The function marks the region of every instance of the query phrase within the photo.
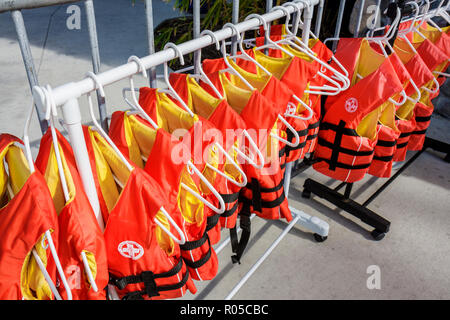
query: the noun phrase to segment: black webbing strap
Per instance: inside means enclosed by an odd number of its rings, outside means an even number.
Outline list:
[[[340,132],[345,135],[354,136],[358,136],[356,130],[344,127],[345,125],[345,123],[342,119],[339,124],[339,125],[332,124],[327,122],[322,122],[320,125],[320,130],[331,130],[337,132],[339,131]],[[344,123],[344,126],[341,124]]]
[[[389,162],[393,159],[393,155],[387,156],[378,156],[374,155],[373,160],[376,160],[384,162]]]
[[[261,189],[259,181],[255,178],[252,178],[251,185],[250,187],[252,191],[252,201],[251,199],[252,205],[254,210],[257,211],[261,212],[262,209],[261,204],[262,201],[261,196]]]
[[[219,217],[222,215],[217,214],[216,215],[212,215],[214,216],[207,217],[207,221],[206,228],[205,232],[207,232],[215,227],[219,221]]]
[[[410,134],[415,135],[422,135],[426,133],[427,129],[423,130],[417,131],[414,131]]]
[[[203,239],[203,243],[198,246],[188,250],[191,250],[200,247],[204,242],[206,239],[208,242],[208,252],[200,259],[196,261],[192,261],[184,258],[184,260],[187,266],[194,269],[200,268],[202,266],[211,258],[211,245],[209,237],[206,231],[205,232],[201,239],[192,242],[196,242]]]
[[[415,121],[418,122],[427,122],[431,120],[431,116],[425,116],[423,117],[415,117]]]
[[[362,164],[356,165],[350,165],[338,162],[336,162],[332,164],[336,167],[334,168],[340,168],[348,170],[354,170],[365,169],[369,168],[371,163]],[[323,158],[318,158],[320,157],[313,159],[318,161],[315,162],[319,162],[323,161],[327,163],[331,166],[332,163],[331,160]]]
[[[396,139],[395,141],[379,140],[378,140],[376,145],[378,146],[385,147],[394,147],[397,143]]]
[[[193,250],[202,246],[208,239],[208,235],[206,229],[203,235],[200,239],[192,241],[186,241],[184,244],[180,245],[180,249],[184,251],[188,251]]]
[[[240,240],[238,239],[237,230],[236,226],[230,229],[230,240],[232,251],[234,254],[231,258],[233,263],[239,263],[240,265],[240,260],[244,252],[249,240],[251,231],[250,208],[250,202],[244,202],[242,209],[239,213],[240,221],[240,227],[242,231]]]
[[[338,146],[337,148],[339,153],[343,153],[354,156],[369,156],[373,154],[375,150],[365,151],[358,151]],[[335,146],[335,143],[331,143],[320,137],[319,136],[318,143],[322,146],[327,147],[334,150]]]
[[[172,277],[182,270],[183,261],[181,258],[178,263],[173,268],[168,271],[163,273],[155,274],[151,271],[144,271],[138,275],[134,275],[118,278],[110,274],[109,283],[115,286],[120,290],[122,290],[129,284],[133,284],[144,283],[144,290],[129,292],[121,299],[126,300],[142,300],[144,295],[151,297],[160,296],[159,292],[180,289],[186,284],[190,274],[186,272],[181,281],[177,283],[169,285],[157,286],[155,279]]]
[[[235,213],[237,209],[239,204],[238,201],[236,201],[233,206],[229,209],[224,211],[225,212],[221,214],[220,217],[226,218],[231,216]]]
[[[400,138],[404,138],[408,137],[413,133],[411,132],[404,132],[400,134],[399,137]]]
[[[407,141],[407,142],[399,144],[397,144],[397,149],[401,149],[407,146],[409,141]]]

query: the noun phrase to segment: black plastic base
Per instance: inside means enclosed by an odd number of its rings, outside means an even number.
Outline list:
[[[373,227],[375,229],[370,233],[374,240],[378,241],[384,238],[390,227],[390,222],[366,207],[371,202],[383,191],[428,148],[447,154],[443,160],[450,163],[450,144],[445,143],[431,138],[426,137],[423,148],[411,157],[406,163],[362,204],[351,199],[350,195],[353,184],[349,184],[344,182],[340,183],[336,188],[332,189],[312,179],[306,179],[304,183],[304,189],[302,193],[302,198],[310,198],[312,193],[320,197],[325,199],[333,204],[358,218],[363,222]],[[346,186],[344,194],[337,192],[344,186]],[[300,168],[305,171],[305,164]],[[307,165],[314,161],[309,160],[306,164]]]

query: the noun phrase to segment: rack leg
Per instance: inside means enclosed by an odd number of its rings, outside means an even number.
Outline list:
[[[11,16],[13,20],[15,27],[23,60],[27,75],[29,84],[31,90],[34,86],[40,85],[38,83],[37,75],[29,43],[25,26],[22,14],[20,10],[11,11]],[[35,107],[39,122],[42,134],[46,132],[48,128],[48,125],[43,112],[36,103]]]
[[[325,199],[330,202],[349,213],[355,216],[365,223],[375,228],[378,232],[383,234],[389,231],[390,223],[389,221],[367,208],[362,206],[358,203],[348,198],[334,190],[327,187],[311,179],[306,179],[304,185],[304,189],[311,193],[313,193],[320,197]]]
[[[279,243],[286,235],[300,218],[299,216],[296,216],[288,225],[279,236],[266,251],[257,261],[252,267],[244,276],[239,282],[225,298],[225,300],[231,300],[233,297],[239,290],[247,281],[271,253],[276,247]]]

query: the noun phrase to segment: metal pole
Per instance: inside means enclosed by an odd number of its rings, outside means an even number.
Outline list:
[[[200,35],[200,26],[201,22],[200,15],[200,0],[193,0],[193,39],[197,39]],[[195,51],[194,52],[194,73],[199,73],[198,66],[200,63],[200,58],[199,51],[197,50]]]
[[[14,22],[17,35],[22,56],[29,83],[30,89],[39,85],[38,81],[35,67],[29,43],[25,26],[23,18],[21,11],[17,10],[13,10],[11,13],[12,18]],[[35,104],[35,108],[37,113],[42,134],[46,132],[48,128],[48,124],[45,118],[44,112]]]
[[[312,19],[313,17],[313,7],[311,6],[307,6],[303,11],[304,19],[304,23],[302,29],[302,40],[305,45],[308,45]]]
[[[100,71],[100,64],[101,66],[97,33],[95,15],[94,6],[92,0],[85,0],[85,8],[86,12],[90,43],[93,69],[94,74],[98,74]],[[98,107],[99,111],[100,123],[103,129],[108,133],[108,126],[106,104],[105,99],[100,93],[97,89],[97,95]]]
[[[92,79],[87,77],[79,81],[64,84],[53,89],[53,97],[57,106],[60,106],[72,98],[77,98],[96,89],[96,85]],[[96,76],[103,87],[129,77],[139,72],[137,64],[133,62],[130,62],[100,73]],[[146,69],[156,66],[176,58],[177,54],[174,49],[170,48],[157,52],[151,55],[140,58],[143,65]],[[208,34],[195,39],[191,40],[178,45],[178,48],[184,55],[216,43]],[[260,25],[259,19],[254,18],[241,22],[235,25],[239,33],[256,28]],[[230,27],[213,32],[219,41],[232,37],[234,32]],[[284,12],[281,10],[274,10],[262,16],[266,21],[270,22],[284,17]],[[285,7],[291,15],[294,11],[294,8],[290,7]],[[313,5],[318,4],[319,0],[310,0]],[[299,2],[300,9],[303,9],[304,4]],[[38,95],[34,95],[38,101],[42,98]]]
[[[346,0],[341,0],[338,14],[336,26],[335,31],[334,38],[339,38],[342,24],[343,16],[345,8]],[[335,53],[337,46],[337,42],[334,42],[333,45],[333,50]]]
[[[364,12],[365,0],[361,0],[360,2],[360,6],[358,14],[358,17],[355,28],[354,35],[355,38],[359,36],[360,28],[362,20],[363,12]]]
[[[70,3],[78,2],[81,0],[0,0],[0,13],[8,11],[37,8],[49,6],[65,4]]]
[[[315,27],[314,31],[316,36],[319,37],[320,37],[321,25],[323,15],[324,3],[325,0],[320,0],[318,7],[318,8]]]
[[[270,12],[271,8],[272,10],[273,4],[273,0],[266,0],[266,13]],[[269,23],[267,26],[268,37],[269,35],[270,37],[270,27],[271,27]]]
[[[292,228],[299,219],[300,217],[298,214],[287,226],[282,232],[279,236],[272,244],[257,261],[252,267],[244,276],[241,280],[232,290],[225,298],[224,300],[231,300],[232,298],[247,281],[271,253]]]
[[[239,0],[233,0],[232,7],[232,23],[236,25],[237,24],[239,23]],[[236,55],[237,51],[237,38],[238,37],[234,36],[232,38],[232,55]]]
[[[370,37],[373,37],[374,32],[376,28],[378,19],[380,15],[380,12],[381,0],[378,0],[377,2],[375,14],[374,22],[370,32]]]
[[[146,15],[147,25],[148,41],[149,53],[150,55],[154,53],[155,52],[154,33],[153,15],[152,0],[145,0],[145,5]],[[157,68],[153,67],[148,70],[148,72],[149,84],[151,88],[156,88],[157,85],[156,80],[156,69]]]

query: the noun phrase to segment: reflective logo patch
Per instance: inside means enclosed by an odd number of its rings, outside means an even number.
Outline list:
[[[351,113],[355,112],[358,108],[358,100],[355,98],[349,98],[345,103],[345,110],[350,113]]]
[[[122,242],[118,245],[118,250],[121,255],[126,258],[129,258],[133,260],[137,260],[143,256],[144,252],[144,250],[142,246],[136,242],[127,240]]]

